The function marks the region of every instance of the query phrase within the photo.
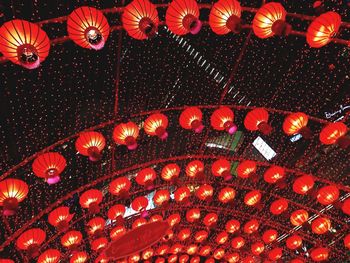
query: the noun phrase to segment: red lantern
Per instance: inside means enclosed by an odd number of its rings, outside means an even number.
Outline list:
[[[349,215],[350,215],[350,198],[346,199],[343,203],[342,208],[343,213]]]
[[[268,183],[272,184],[275,183],[280,180],[284,178],[285,174],[285,172],[283,168],[278,166],[271,166],[269,169],[268,168],[264,174],[264,180]]]
[[[215,33],[219,35],[223,35],[229,33],[230,31],[235,33],[239,33],[242,27],[241,22],[241,7],[239,2],[235,0],[220,0],[214,4],[211,10],[209,17],[209,24],[211,28]]]
[[[224,231],[221,232],[217,235],[215,240],[217,244],[221,245],[225,243],[228,239],[228,234]]]
[[[237,131],[237,127],[234,123],[234,113],[230,108],[226,107],[221,107],[217,109],[216,109],[211,116],[211,126],[216,130],[222,131],[224,130],[228,132],[229,134],[233,134]]]
[[[169,163],[171,164],[168,164],[164,167],[163,168],[161,172],[161,176],[164,181],[172,181],[176,180],[180,173],[180,168],[177,164],[173,163]]]
[[[169,216],[167,220],[170,226],[172,227],[177,224],[181,221],[181,218],[179,214],[177,213],[175,214],[173,214]]]
[[[292,225],[297,226],[299,226],[303,224],[308,220],[309,216],[307,211],[302,209],[301,209],[293,212],[290,217],[290,222],[291,220]]]
[[[286,211],[288,208],[288,201],[286,199],[280,198],[282,199],[275,200],[270,206],[270,212],[275,215],[279,215]]]
[[[164,204],[168,203],[168,202],[170,198],[170,194],[168,190],[164,189],[165,190],[159,190],[154,194],[153,198],[153,202],[158,206],[162,206]]]
[[[32,165],[32,168],[35,175],[41,178],[44,178],[48,184],[54,184],[60,181],[60,175],[65,168],[66,166],[66,161],[64,157],[60,154],[55,152],[49,152],[38,156],[34,161]]]
[[[244,203],[249,206],[254,206],[259,203],[261,199],[261,195],[260,191],[256,190],[252,190],[245,195],[244,199]]]
[[[72,219],[74,215],[75,214],[70,214],[69,207],[68,207],[62,206],[64,207],[59,207],[53,210],[48,216],[48,221],[51,225],[55,227],[60,231],[64,231],[68,228],[69,224],[69,223]]]
[[[233,238],[231,242],[231,244],[232,248],[236,249],[240,249],[241,248],[245,245],[245,241],[243,237],[238,236],[238,237]]]
[[[210,227],[216,224],[218,220],[218,215],[215,213],[209,213],[204,217],[203,222],[205,226]]]
[[[26,197],[28,193],[28,186],[23,180],[9,178],[4,180],[0,182],[0,206],[3,206],[3,215],[8,216],[14,215],[18,207],[19,203],[23,201]]]
[[[249,221],[244,225],[244,229],[243,227],[245,233],[247,234],[251,234],[257,231],[259,227],[259,222],[255,219],[253,219]]]
[[[177,243],[175,244],[170,248],[170,252],[173,254],[177,254],[181,252],[183,248],[183,246],[181,244]]]
[[[46,234],[42,229],[38,228],[32,228],[22,233],[17,240],[16,243],[17,248],[21,250],[26,250],[30,258],[33,258],[39,255],[39,249],[40,245],[44,242],[46,238]]]
[[[208,238],[208,234],[209,235],[207,231],[203,230],[196,232],[195,236],[194,237],[195,241],[199,243],[203,242],[204,241]]]
[[[302,238],[299,236],[295,234],[291,236],[286,239],[286,245],[288,249],[293,250],[297,249],[298,248],[302,245]]]
[[[265,231],[262,237],[262,240],[267,244],[271,243],[277,239],[278,235],[277,231],[273,229],[270,229]]]
[[[139,261],[140,260],[140,256],[138,253],[130,256],[129,255],[128,262],[129,263],[134,263]]]
[[[102,201],[103,197],[102,192],[96,189],[90,189],[82,194],[80,197],[79,202],[81,206],[81,207],[89,209],[89,212],[95,214],[99,212],[100,210],[99,205]]]
[[[335,37],[339,30],[341,23],[341,17],[338,13],[330,11],[322,14],[318,17],[309,25],[306,36],[307,43],[314,48],[318,48],[322,47],[326,45]]]
[[[246,257],[242,259],[241,263],[255,263],[255,258],[252,256],[246,256]]]
[[[134,199],[131,204],[131,208],[135,211],[141,213],[142,213],[142,217],[143,217],[147,216],[146,207],[147,209],[148,203],[148,199],[146,197],[142,196],[141,196]]]
[[[238,164],[236,170],[238,177],[243,178],[248,178],[253,174],[256,172],[257,168],[256,162],[249,160],[245,160]]]
[[[202,114],[201,110],[197,107],[187,107],[181,114],[179,118],[179,122],[181,127],[185,129],[192,130],[196,133],[200,133],[203,129],[204,127],[202,123]]]
[[[109,259],[104,255],[102,254],[95,259],[95,263],[108,263],[109,261]]]
[[[275,247],[277,248],[273,248],[270,252],[269,250],[268,257],[269,259],[273,261],[277,261],[282,257],[283,253],[283,252],[282,248],[278,247]]]
[[[235,252],[227,255],[226,255],[225,259],[226,259],[228,263],[235,263],[239,262],[240,257],[239,253]]]
[[[218,197],[219,201],[225,204],[234,200],[236,194],[234,189],[230,187],[226,187],[220,190]]]
[[[137,175],[135,179],[138,184],[144,186],[148,190],[152,190],[154,186],[153,187],[153,182],[156,178],[157,176],[155,170],[151,168],[145,168],[143,169],[137,173]]]
[[[284,133],[291,136],[299,133],[306,139],[310,139],[312,134],[311,130],[307,127],[308,121],[308,116],[304,113],[300,112],[296,112],[289,115],[285,118],[283,125],[283,129]]]
[[[34,69],[39,67],[40,63],[44,61],[49,54],[50,46],[50,41],[46,33],[37,25],[24,20],[15,19],[4,23],[0,28],[0,35],[2,36],[0,39],[0,52],[9,60],[14,63],[22,66],[28,69]]]
[[[102,250],[107,247],[108,243],[108,241],[105,237],[101,237],[101,238],[96,239],[91,242],[91,249],[94,251],[100,252]]]
[[[197,198],[203,201],[211,201],[213,194],[214,190],[212,186],[207,184],[205,184],[201,186],[196,190],[195,194]]]
[[[75,144],[76,150],[81,154],[85,156],[88,156],[91,161],[96,161],[100,160],[101,156],[101,152],[104,148],[106,144],[105,139],[102,134],[94,131],[90,131],[92,132],[84,132],[80,134]]]
[[[181,255],[179,258],[179,263],[184,263],[188,262],[189,258],[189,256],[187,255]]]
[[[117,225],[121,225],[123,222],[123,218],[126,210],[125,206],[121,204],[117,204],[117,205],[112,206],[108,211],[107,215],[110,220],[115,220],[117,221]]]
[[[295,193],[303,195],[313,188],[314,184],[314,180],[312,176],[310,175],[304,175],[300,177],[299,177],[294,181],[293,186],[293,190]]]
[[[199,256],[200,255],[204,257],[209,255],[211,251],[211,247],[207,245],[202,247],[201,248],[199,252]]]
[[[329,250],[328,248],[320,247],[318,248],[316,248],[311,251],[310,255],[313,261],[319,262],[327,260],[329,256]]]
[[[129,179],[126,177],[119,177],[111,182],[109,186],[109,192],[114,195],[119,196],[123,198],[127,198],[129,195],[129,191],[131,187],[131,183]]]
[[[200,216],[200,210],[196,208],[195,208],[188,210],[186,213],[186,220],[190,223],[192,223],[196,221],[200,218],[201,214]]]
[[[149,259],[153,256],[154,252],[155,251],[151,248],[149,248],[145,250],[142,252],[142,257],[144,260],[148,260]]]
[[[174,199],[178,202],[182,202],[186,203],[191,195],[190,189],[186,186],[185,186],[178,188],[174,193]]]
[[[339,191],[337,187],[336,186],[328,185],[330,186],[325,186],[318,190],[317,199],[320,204],[324,205],[328,205],[334,203],[339,197]]]
[[[124,28],[131,37],[139,40],[143,40],[155,36],[157,32],[159,22],[158,13],[156,7],[150,1],[146,0],[134,0],[125,7],[122,16],[122,22]]]
[[[170,248],[166,245],[162,245],[158,247],[156,251],[156,254],[160,255],[164,255],[167,254],[167,253],[169,249]]]
[[[113,228],[110,232],[110,238],[113,240],[115,240],[126,233],[126,231],[125,227],[121,225],[122,226],[117,226]]]
[[[81,252],[75,252],[72,256],[70,260],[70,263],[83,263],[87,261],[88,257],[87,253],[83,251],[79,251]]]
[[[198,160],[194,160],[189,163],[188,164],[186,167],[186,175],[191,178],[195,178],[202,179],[205,177],[204,170],[204,164],[203,162]]]
[[[265,247],[264,243],[262,242],[255,242],[257,243],[253,243],[251,246],[251,250],[253,254],[257,256],[261,254],[264,251]]]
[[[196,244],[192,244],[188,246],[186,252],[188,253],[186,254],[192,255],[196,254],[198,249],[198,246]]]
[[[178,238],[179,240],[183,241],[189,238],[191,234],[191,230],[188,228],[184,228],[186,229],[181,229],[179,233],[178,234]]]
[[[195,0],[175,0],[170,3],[166,12],[166,23],[170,31],[177,35],[184,35],[189,33],[193,34],[197,34],[200,30],[202,25],[201,21],[198,19],[200,14],[198,5]]]
[[[88,230],[87,231],[87,232],[95,237],[100,237],[103,233],[104,227],[106,222],[105,221],[102,217],[96,217],[92,219],[87,223]]]
[[[55,249],[49,249],[45,251],[39,256],[37,263],[58,263],[60,260],[61,254],[59,250]],[[1,263],[2,263],[1,259],[0,262]]]
[[[329,145],[337,143],[340,147],[346,149],[350,144],[350,139],[345,136],[348,130],[347,126],[344,123],[340,122],[334,122],[336,123],[331,123],[324,127],[321,131],[319,138],[322,143],[326,145]]]
[[[231,169],[231,163],[225,159],[219,159],[212,164],[212,172],[214,176],[219,177],[223,177],[225,181],[232,179],[232,176],[230,171]]]
[[[231,233],[233,233],[239,230],[240,228],[240,222],[238,220],[232,219],[228,221],[227,221],[225,226],[226,232]]]
[[[99,50],[103,48],[108,37],[110,28],[107,20],[101,11],[92,7],[84,6],[74,10],[67,18],[67,28],[68,34],[74,43],[84,48],[91,48],[97,50]]]
[[[150,115],[145,121],[144,124],[144,129],[147,135],[156,136],[163,140],[167,138],[168,136],[166,129],[168,125],[168,119],[165,115],[160,113]]]
[[[350,249],[350,234],[347,234],[344,238],[344,246],[348,249]]]
[[[225,255],[225,250],[223,248],[220,248],[216,249],[213,253],[213,257],[217,260],[221,260]]]
[[[82,240],[82,236],[81,232],[73,230],[68,232],[61,237],[61,245],[71,250],[76,250],[80,244]]]
[[[266,135],[270,134],[272,130],[272,127],[268,124],[269,116],[268,112],[263,108],[257,108],[247,113],[245,118],[244,121],[244,125],[246,129],[251,131],[255,131],[259,130],[261,132]]]
[[[190,263],[200,263],[200,257],[198,256],[194,257],[192,257],[190,261]]]
[[[126,122],[128,123],[123,123],[119,124],[114,128],[113,133],[113,138],[116,143],[122,145],[126,145],[129,150],[134,150],[137,148],[137,144],[136,140],[139,134],[139,129],[137,125],[135,123],[131,122]]]
[[[316,234],[323,234],[327,232],[331,227],[331,221],[327,218],[323,217],[319,217],[312,221],[312,223],[311,228],[312,226],[312,231]]]

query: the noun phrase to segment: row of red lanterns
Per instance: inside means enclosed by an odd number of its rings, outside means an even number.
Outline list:
[[[47,35],[38,25],[22,20],[15,19],[3,24],[0,29],[0,52],[8,59],[14,63],[29,69],[37,68],[48,56],[50,48],[50,41]],[[110,28],[107,20],[101,11],[91,7],[84,6],[76,9],[67,17],[67,29],[69,37],[80,47],[98,50],[104,47],[109,35]],[[134,0],[125,7],[122,16],[123,27],[131,37],[141,40],[150,38],[157,33],[159,21],[157,7],[147,0]],[[199,19],[200,12],[197,0],[174,0],[169,4],[166,14],[166,23],[169,29],[176,35],[195,34],[200,31],[202,23]],[[271,2],[264,5],[256,12],[253,22],[253,31],[258,38],[267,38],[277,35],[288,35],[291,31],[291,27],[286,21],[287,12],[280,3]],[[231,32],[237,33],[242,29],[241,18],[242,8],[237,0],[220,0],[213,5],[209,17],[209,25],[214,32],[221,35]],[[319,48],[331,42],[338,32],[341,24],[341,16],[334,12],[327,12],[316,18],[310,25],[307,31],[307,42],[312,47]]]

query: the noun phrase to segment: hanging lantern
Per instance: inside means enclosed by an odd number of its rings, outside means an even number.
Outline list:
[[[143,186],[148,190],[152,190],[154,186],[153,183],[157,176],[155,170],[151,168],[145,168],[143,169],[137,173],[137,175],[135,179],[138,184]]]
[[[39,255],[39,251],[40,245],[44,242],[46,238],[46,234],[42,229],[38,228],[32,228],[22,233],[19,237],[16,242],[16,245],[18,249],[27,251],[28,255],[29,258],[33,258],[38,256]]]
[[[285,172],[283,168],[279,166],[271,166],[269,169],[268,168],[264,174],[264,180],[268,183],[272,184],[283,179],[285,175]]]
[[[324,205],[328,205],[334,203],[339,197],[339,191],[337,187],[332,185],[328,185],[330,186],[325,186],[320,189],[319,190],[317,196],[317,200],[320,204]]]
[[[60,231],[64,231],[68,229],[69,223],[72,219],[74,215],[75,214],[70,214],[69,207],[64,206],[54,209],[48,216],[48,221],[51,225],[55,227]]]
[[[168,136],[166,129],[168,125],[168,117],[161,113],[151,114],[144,122],[144,127],[145,133],[151,136],[158,136],[161,140],[165,140]]]
[[[293,190],[295,193],[303,195],[309,192],[313,187],[315,182],[314,181],[313,177],[310,175],[304,175],[300,177],[299,177],[294,181],[293,186]]]
[[[204,126],[202,123],[202,114],[201,110],[197,107],[187,107],[181,114],[179,118],[179,122],[181,127],[188,130],[192,130],[196,133],[200,133],[203,130]]]
[[[344,240],[344,246],[348,249],[350,249],[350,234],[347,234],[344,238],[343,242]]]
[[[227,221],[225,226],[226,232],[231,233],[231,234],[239,230],[240,228],[240,222],[238,220],[232,219],[228,221]]]
[[[241,14],[241,7],[239,2],[235,0],[220,0],[214,4],[210,12],[209,19],[209,24],[211,28],[215,33],[219,35],[223,35],[229,33],[229,32],[238,33],[242,30],[241,18],[240,20]]]
[[[88,209],[90,213],[94,214],[99,213],[100,210],[99,205],[102,201],[103,197],[102,192],[96,189],[90,189],[83,193],[80,197],[79,202],[81,206],[81,207],[86,208]]]
[[[170,253],[175,254],[177,254],[181,252],[183,248],[183,246],[181,244],[177,243],[173,245],[170,249]]]
[[[269,116],[268,112],[263,108],[257,108],[247,113],[245,118],[244,121],[244,125],[247,130],[251,131],[255,131],[259,130],[261,132],[265,135],[267,135],[271,133],[272,129],[272,127],[268,124]]]
[[[283,252],[282,248],[278,247],[276,247],[269,251],[268,256],[269,259],[275,262],[276,261],[277,261],[282,257],[283,253]]]
[[[241,248],[245,245],[245,241],[243,237],[239,236],[238,237],[234,237],[231,242],[231,247],[235,249],[239,249]]]
[[[319,248],[315,248],[311,251],[310,255],[312,260],[316,262],[320,262],[323,261],[328,260],[329,254],[329,250],[328,248],[320,247]]]
[[[330,11],[322,14],[318,17],[309,25],[306,36],[307,43],[314,48],[319,48],[324,46],[331,42],[338,32],[341,24],[341,16],[335,12]]]
[[[80,134],[75,144],[76,150],[81,154],[85,156],[88,156],[90,161],[96,161],[100,160],[101,156],[101,153],[104,148],[106,144],[105,139],[101,133],[93,131],[89,131],[91,132],[84,132]]]
[[[304,113],[300,112],[296,112],[289,115],[285,118],[283,125],[283,129],[284,133],[290,136],[298,134],[300,134],[306,139],[310,139],[312,135],[312,134],[311,130],[307,127],[308,121],[308,116]]]
[[[286,211],[288,208],[288,201],[286,199],[280,198],[282,199],[278,199],[271,203],[270,208],[270,212],[274,215],[279,215]]]
[[[146,209],[148,205],[148,199],[146,197],[142,196],[141,196],[134,199],[131,204],[131,208],[136,212],[141,213],[142,218],[147,216],[147,212]]]
[[[182,254],[179,258],[179,263],[184,263],[188,262],[189,258],[189,256],[185,254],[183,256]]]
[[[158,14],[156,7],[150,1],[146,0],[134,0],[125,7],[122,16],[122,20],[123,26],[129,36],[136,39],[141,40],[147,39],[155,36],[157,33],[159,21]]]
[[[117,226],[113,228],[110,232],[110,236],[111,240],[114,240],[118,239],[118,238],[126,233],[126,230],[124,226],[122,225],[118,226]]]
[[[226,187],[220,190],[218,197],[219,201],[225,204],[233,201],[235,197],[236,194],[234,189],[230,187]]]
[[[94,251],[100,252],[102,250],[107,247],[108,243],[108,242],[107,238],[103,237],[96,239],[91,242],[91,249]]]
[[[249,221],[245,224],[243,229],[246,234],[251,234],[257,231],[259,227],[259,222],[255,219],[253,219]]]
[[[224,231],[223,231],[218,234],[217,235],[215,241],[217,244],[221,245],[225,243],[228,239],[228,234]]]
[[[169,202],[170,198],[170,192],[168,190],[164,189],[165,190],[159,190],[154,194],[153,199],[154,204],[158,206],[162,206],[163,204],[167,204]]]
[[[194,160],[187,164],[186,169],[186,175],[191,178],[203,179],[205,177],[204,170],[204,164],[203,162],[198,160]]]
[[[314,220],[313,220],[311,225],[313,233],[318,234],[323,234],[327,232],[331,227],[331,221],[327,218],[323,217],[319,217]]]
[[[128,262],[128,263],[132,263],[139,262],[140,258],[140,256],[138,253],[130,256],[129,255]]]
[[[290,222],[291,220],[292,225],[297,226],[299,226],[303,224],[308,220],[309,216],[307,211],[303,209],[301,209],[293,212],[290,217]]]
[[[174,193],[174,197],[175,201],[180,202],[181,202],[185,203],[189,201],[189,198],[191,195],[190,189],[186,186],[185,186],[178,188]]]
[[[205,185],[202,185],[196,190],[195,194],[197,198],[203,201],[205,201],[210,202],[212,199],[212,195],[213,197],[214,190],[212,186],[207,184],[203,184]]]
[[[183,228],[185,229],[181,229],[177,236],[179,237],[177,238],[181,241],[183,241],[189,238],[191,234],[191,230],[188,228]]]
[[[196,34],[200,31],[202,24],[199,18],[200,13],[198,5],[195,0],[173,0],[168,7],[166,14],[166,23],[170,31],[177,35],[184,35],[189,33]]]
[[[170,250],[169,249],[168,245],[162,245],[158,247],[156,251],[156,254],[159,255],[163,255],[168,254],[166,253]]]
[[[109,192],[113,195],[123,198],[127,198],[129,195],[129,191],[131,187],[131,183],[129,179],[126,177],[119,177],[111,182],[109,186]]]
[[[142,257],[144,260],[148,260],[149,259],[153,256],[154,252],[155,251],[151,248],[149,248],[145,250],[142,252]]]
[[[167,221],[171,227],[172,227],[180,223],[181,219],[180,215],[177,213],[175,214],[173,214],[168,217]]]
[[[319,138],[322,143],[326,145],[337,144],[342,148],[345,149],[350,145],[350,139],[346,137],[346,134],[348,130],[347,126],[344,123],[340,122],[334,122],[336,123],[331,123],[324,127],[321,131]]]
[[[174,181],[178,178],[178,177],[180,173],[180,168],[177,164],[173,163],[170,163],[163,167],[162,171],[161,172],[161,178],[165,181],[169,181],[167,182]]]
[[[200,216],[200,210],[196,208],[195,208],[188,210],[186,213],[186,220],[190,223],[192,223],[196,221],[200,218],[201,214]]]
[[[38,156],[34,161],[32,165],[32,168],[35,175],[41,178],[44,178],[47,183],[50,184],[54,184],[60,181],[60,175],[65,168],[66,166],[66,161],[64,157],[60,154],[55,152],[48,152],[50,153],[45,153]]]
[[[0,182],[0,204],[3,208],[3,215],[6,216],[10,216],[14,215],[18,207],[19,203],[23,201],[26,197],[28,193],[28,186],[24,181],[17,179],[10,178],[4,180]]]
[[[250,177],[256,172],[257,168],[256,162],[249,160],[245,160],[241,162],[240,162],[237,167],[236,170],[238,177],[243,178],[248,178]]]
[[[205,257],[209,255],[211,251],[211,247],[207,245],[202,247],[201,248],[199,252],[199,256],[200,255],[204,257]]]
[[[108,211],[107,215],[110,220],[115,220],[117,225],[121,226],[124,222],[124,219],[123,219],[126,209],[126,207],[125,206],[121,204],[117,204],[117,205],[112,206]]]
[[[203,222],[205,226],[210,227],[214,226],[217,223],[218,219],[218,215],[215,213],[209,213],[203,218]]]
[[[232,135],[233,134],[237,131],[237,127],[234,123],[234,113],[230,108],[226,107],[221,107],[217,109],[216,109],[211,116],[211,126],[216,130],[222,131],[224,130],[228,132],[228,133]]]
[[[213,257],[217,260],[221,260],[225,255],[225,250],[223,248],[220,248],[216,249],[213,253]]]
[[[78,252],[75,252],[72,256],[70,260],[70,263],[82,263],[87,262],[88,256],[86,252],[82,251]]]
[[[232,178],[231,171],[230,173],[231,167],[231,163],[225,159],[218,159],[220,160],[216,160],[212,165],[212,172],[214,176],[219,177],[223,177],[225,181],[231,180]]]
[[[77,249],[78,247],[81,243],[83,237],[81,233],[81,232],[74,230],[68,232],[61,237],[61,245],[65,247],[72,251]]]
[[[258,256],[264,251],[265,247],[264,243],[262,242],[255,242],[257,243],[253,243],[251,246],[251,250],[254,255]]]
[[[92,219],[87,223],[88,230],[87,228],[88,235],[89,234],[94,237],[101,237],[103,233],[104,227],[106,223],[106,221],[101,217],[96,217]]]
[[[0,28],[0,52],[9,60],[14,63],[22,66],[28,69],[34,69],[39,67],[40,63],[44,61],[49,54],[50,46],[50,41],[46,33],[37,25],[24,20],[15,19],[4,23]]]
[[[286,245],[288,249],[293,250],[297,249],[298,248],[302,245],[302,238],[299,236],[295,234],[291,236],[286,239]]]
[[[262,236],[262,240],[263,240],[265,244],[269,244],[276,240],[278,236],[278,234],[276,230],[274,229],[270,229],[266,230]]]
[[[192,244],[188,246],[186,252],[187,254],[192,255],[196,254],[198,250],[198,246],[196,244]]]
[[[194,256],[196,257],[192,257],[190,261],[190,263],[200,263],[200,257],[198,256]]]
[[[245,195],[244,199],[244,203],[249,206],[254,206],[259,203],[261,199],[261,195],[260,191],[256,190],[252,190]]]
[[[76,44],[84,48],[90,48],[95,50],[99,50],[103,48],[108,37],[110,28],[107,20],[101,11],[92,7],[84,6],[76,9],[68,16],[67,21],[67,28],[68,34],[71,40]]]
[[[95,259],[95,263],[108,263],[109,261],[109,259],[104,255],[102,254],[100,255]]]
[[[350,215],[350,198],[349,198],[345,200],[342,205],[342,210],[344,214]]]
[[[132,229],[134,229],[146,224],[147,224],[147,220],[144,218],[142,217],[137,219],[133,222],[132,227]]]
[[[207,231],[203,230],[196,232],[195,236],[194,237],[195,241],[199,243],[203,242],[204,241],[208,238],[209,235]]]
[[[235,252],[233,253],[231,253],[227,255],[226,256],[225,258],[228,263],[235,263],[239,262],[240,257],[239,253]]]
[[[137,144],[136,140],[139,134],[139,129],[137,125],[135,123],[131,122],[126,122],[128,123],[123,123],[119,124],[114,128],[113,133],[113,140],[118,144],[122,145],[126,145],[129,150],[134,150],[137,148]]]
[[[45,251],[39,256],[37,263],[58,263],[60,261],[61,253],[59,250],[55,249],[49,249]],[[1,263],[2,263],[1,259],[0,262]]]

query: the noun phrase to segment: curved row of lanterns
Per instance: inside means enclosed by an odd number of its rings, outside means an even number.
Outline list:
[[[47,35],[38,25],[22,20],[15,19],[4,23],[0,29],[0,52],[9,60],[26,68],[31,69],[37,68],[48,56],[50,47],[50,41]],[[69,37],[80,47],[98,50],[103,48],[108,38],[110,29],[108,22],[102,12],[92,7],[83,6],[73,11],[67,18],[67,29]],[[121,17],[124,28],[131,37],[140,40],[151,38],[157,33],[159,22],[158,13],[155,5],[148,0],[134,0],[125,7]],[[196,0],[174,0],[169,4],[166,14],[166,23],[169,29],[176,35],[197,34],[200,30],[203,23],[199,20],[200,10]],[[276,2],[265,3],[256,13],[252,25],[255,35],[260,38],[268,38],[275,35],[284,36],[288,35],[292,28],[286,21],[287,12],[281,4]],[[241,15],[242,9],[238,0],[220,0],[212,6],[209,18],[209,25],[216,34],[223,35],[230,32],[237,33],[242,29]],[[341,16],[335,12],[330,11],[319,16],[309,25],[306,36],[307,42],[311,47],[319,48],[328,44],[337,34],[341,25]]]

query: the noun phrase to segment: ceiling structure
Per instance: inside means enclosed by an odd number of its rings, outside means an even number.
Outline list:
[[[136,197],[147,196],[152,204],[154,192],[166,188],[172,193],[179,188],[188,186],[192,193],[188,202],[178,202],[172,198],[166,206],[152,206],[147,213],[135,214],[128,208],[123,224],[130,230],[136,219],[151,221],[152,215],[159,215],[165,220],[173,214],[179,213],[181,221],[171,229],[175,236],[169,240],[163,239],[152,246],[154,250],[151,262],[161,257],[168,258],[171,254],[157,255],[160,246],[181,244],[184,248],[176,255],[186,257],[189,245],[196,244],[199,250],[208,244],[211,248],[209,255],[201,254],[202,262],[215,256],[217,261],[226,260],[228,255],[239,253],[240,259],[255,262],[269,262],[269,252],[275,248],[283,248],[282,262],[289,262],[295,258],[312,263],[310,255],[317,247],[329,248],[329,259],[325,262],[346,262],[349,258],[349,249],[344,246],[344,236],[350,233],[349,226],[350,216],[344,212],[343,203],[349,196],[349,152],[336,145],[323,145],[319,140],[319,133],[328,122],[341,121],[349,126],[348,112],[350,108],[349,75],[350,48],[342,43],[331,43],[321,48],[310,48],[304,36],[293,34],[286,37],[258,38],[250,27],[246,27],[238,34],[216,35],[205,22],[199,34],[176,37],[162,22],[155,37],[142,41],[131,38],[121,27],[121,9],[131,1],[28,1],[12,0],[0,5],[1,23],[17,18],[39,23],[51,41],[50,53],[37,69],[29,70],[1,58],[0,140],[2,147],[0,154],[1,181],[7,178],[19,178],[29,185],[29,194],[20,204],[16,215],[1,217],[0,258],[8,258],[18,262],[37,262],[38,258],[28,259],[28,252],[18,249],[16,241],[22,233],[33,228],[45,230],[46,238],[39,248],[39,255],[48,249],[58,249],[61,253],[61,262],[68,262],[75,252],[62,246],[61,237],[69,230],[59,231],[48,222],[48,214],[57,207],[67,206],[74,216],[68,229],[82,232],[83,240],[77,250],[88,252],[88,262],[95,262],[101,251],[94,251],[92,244],[96,237],[88,234],[87,222],[96,217],[102,217],[106,222],[102,235],[110,241],[110,232],[119,222],[108,220],[107,212],[113,205],[122,204],[129,207]],[[81,48],[67,37],[66,16],[81,5],[102,9],[112,29],[103,49],[99,50]],[[132,151],[115,143],[112,136],[114,127],[119,123],[131,121],[142,127],[147,116],[161,111],[169,120],[167,140],[163,140],[140,131],[137,150]],[[46,152],[59,152],[67,162],[59,183],[51,185],[33,174],[32,163],[39,155]],[[289,13],[304,16],[290,15],[287,19],[295,31],[306,32],[311,20],[319,14],[313,6],[314,1],[279,1]],[[75,144],[80,132],[93,129],[104,135],[106,143],[100,162],[93,162],[77,152]],[[309,116],[308,127],[314,132],[310,140],[288,136],[282,130],[284,120],[291,112],[303,112]],[[211,114],[222,105],[226,105],[233,110],[238,131],[232,135],[213,129],[210,124]],[[270,135],[247,130],[244,121],[246,114],[257,107],[265,107],[269,113],[269,124],[274,128]],[[199,106],[203,114],[204,129],[200,134],[185,130],[179,124],[180,113],[188,106]],[[79,197],[88,189],[98,189],[104,194],[100,212],[95,215],[79,205]],[[127,198],[116,197],[109,192],[109,184],[118,177],[128,177],[132,184]],[[153,167],[158,175],[151,190],[137,184],[134,177],[142,168]],[[327,185],[336,186],[340,193],[337,201],[328,206],[319,203],[316,198],[320,190]],[[227,180],[212,175],[212,165],[218,158],[230,161],[233,179]],[[312,175],[315,181],[312,191],[304,195],[297,194],[293,189],[294,180],[305,174]],[[324,2],[324,10],[340,13],[342,21],[350,21],[348,2],[332,0]],[[205,179],[194,180],[186,176],[186,167],[192,160],[201,160],[205,165]],[[247,180],[238,177],[236,167],[245,160],[254,160],[258,167],[256,174]],[[278,239],[264,246],[264,252],[255,255],[251,246],[261,241],[265,232],[270,229],[278,231]],[[177,182],[168,182],[161,179],[162,168],[170,163],[177,163],[181,171]],[[267,183],[264,177],[265,171],[274,166],[283,167],[286,177],[278,184]],[[248,9],[259,9],[265,1],[242,1],[241,5],[247,8],[242,14],[243,24],[250,25],[255,14]],[[323,216],[331,221],[331,228],[324,234],[313,233],[312,220]],[[308,212],[310,219],[299,228],[290,223],[291,213],[302,208]],[[227,242],[219,243],[216,237],[226,231],[226,223],[232,219],[239,220],[241,227],[238,231],[228,234]],[[204,184],[212,185],[214,192],[212,198],[203,201],[195,195],[197,189]],[[282,198],[288,201],[288,209],[280,215],[271,214],[270,207],[273,202]],[[224,203],[217,199],[221,189],[227,187],[235,189],[234,202]],[[245,205],[246,193],[258,189],[263,196],[256,206]],[[297,233],[303,240],[303,245],[293,250],[286,247],[286,239]],[[276,154],[270,161],[259,152],[256,142],[269,145]],[[212,1],[197,1],[201,5],[200,20],[208,21]],[[164,22],[168,1],[151,1],[158,6],[159,19]],[[244,225],[251,220],[259,221],[258,231],[251,234],[244,232]],[[200,208],[200,218],[191,223],[186,218],[186,213],[192,208]],[[208,213],[214,213],[219,217],[215,224],[206,226],[202,221]],[[236,237],[243,237],[247,243],[240,249],[233,248],[231,242]],[[349,26],[344,26],[336,36],[340,39],[350,39]],[[204,229],[209,235],[206,241],[196,242],[195,233]],[[188,227],[191,231],[190,238],[182,241],[177,233]],[[219,259],[218,248],[225,251],[223,258]]]

